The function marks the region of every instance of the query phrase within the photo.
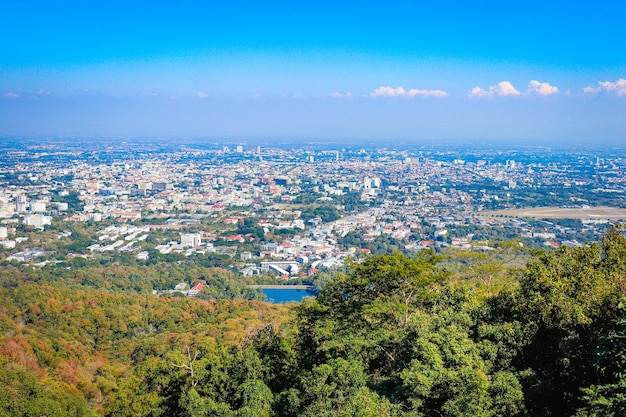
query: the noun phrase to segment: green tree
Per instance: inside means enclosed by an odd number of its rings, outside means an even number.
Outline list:
[[[601,337],[599,346],[596,350],[596,360],[595,364],[598,371],[598,379],[601,383],[582,389],[582,401],[584,405],[576,413],[576,417],[616,417],[626,415],[626,316],[617,320],[615,329],[609,334]]]
[[[327,364],[322,364],[314,368],[311,373],[303,376],[302,381],[303,390],[301,408],[298,415],[306,417],[348,417],[353,416],[368,417],[389,416],[396,415],[398,407],[394,407],[385,399],[380,397],[366,387],[366,377],[361,364],[355,361],[352,362],[339,358],[331,361]]]
[[[238,387],[237,392],[237,396],[242,405],[236,412],[237,417],[269,417],[271,414],[271,409],[273,397],[271,390],[267,387],[263,381],[257,379],[253,379],[245,382]]]
[[[383,404],[387,401],[397,404],[410,415],[480,416],[517,415],[524,411],[522,387],[510,366],[512,354],[506,347],[507,325],[494,325],[483,329],[477,321],[482,315],[474,311],[482,306],[470,300],[471,294],[446,286],[446,273],[439,268],[439,259],[431,252],[423,252],[413,259],[398,253],[368,257],[361,264],[351,264],[349,272],[328,283],[316,300],[305,302],[298,308],[300,368],[308,375],[298,398],[312,414],[322,414],[326,407],[338,412],[332,401],[336,384],[354,381],[353,386],[370,390],[361,392]],[[312,386],[326,402],[310,399]]]
[[[525,374],[524,383],[525,395],[529,411],[536,415],[572,415],[580,405],[580,388],[588,387],[598,381],[598,372],[594,365],[594,352],[602,336],[613,331],[616,319],[620,316],[619,301],[624,295],[624,281],[626,240],[620,230],[614,229],[605,236],[601,245],[594,244],[579,248],[561,248],[554,252],[541,252],[531,261],[521,279],[519,289],[512,294],[504,292],[497,297],[501,300],[492,305],[506,306],[500,312],[501,319],[518,321],[522,326],[527,339],[517,359],[517,368]]]

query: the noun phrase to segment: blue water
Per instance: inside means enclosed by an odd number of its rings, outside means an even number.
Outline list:
[[[316,296],[315,292],[309,290],[299,289],[262,289],[262,292],[266,295],[269,302],[276,303],[299,302],[306,296]]]

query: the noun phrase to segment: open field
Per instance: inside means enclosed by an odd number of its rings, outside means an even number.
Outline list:
[[[584,220],[589,219],[626,220],[626,209],[609,207],[570,208],[548,207],[542,207],[540,208],[517,209],[490,211],[478,213],[484,216],[497,216],[520,217],[566,219],[579,219]]]

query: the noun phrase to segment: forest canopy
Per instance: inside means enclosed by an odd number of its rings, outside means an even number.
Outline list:
[[[597,244],[533,253],[526,266],[509,268],[498,258],[460,254],[448,258],[425,250],[411,257],[397,252],[369,257],[351,264],[347,272],[335,274],[316,298],[285,306],[250,300],[241,292],[208,300],[156,297],[145,292],[119,291],[142,271],[118,269],[107,284],[111,266],[81,275],[78,262],[72,274],[49,275],[12,266],[3,269],[0,296],[0,416],[469,416],[622,416],[626,413],[626,240],[621,230],[613,229]],[[182,277],[164,266],[161,273],[148,279],[166,286]],[[227,287],[232,278],[206,278]]]

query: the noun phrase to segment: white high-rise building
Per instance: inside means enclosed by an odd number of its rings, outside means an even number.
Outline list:
[[[88,217],[89,220],[96,222],[98,222],[102,220],[102,214],[100,213],[90,213]]]
[[[31,201],[29,206],[32,213],[42,213],[46,211],[46,202],[41,200],[36,200],[38,201]]]
[[[191,247],[195,248],[200,246],[202,242],[201,241],[201,234],[199,233],[190,233],[188,234],[181,234],[181,245],[185,247]]]
[[[35,227],[42,228],[46,225],[50,225],[51,223],[51,218],[47,216],[40,214],[34,214],[30,215],[26,215],[24,218],[24,224]]]
[[[152,182],[139,182],[138,185],[138,189],[141,190],[152,190],[153,185]]]

